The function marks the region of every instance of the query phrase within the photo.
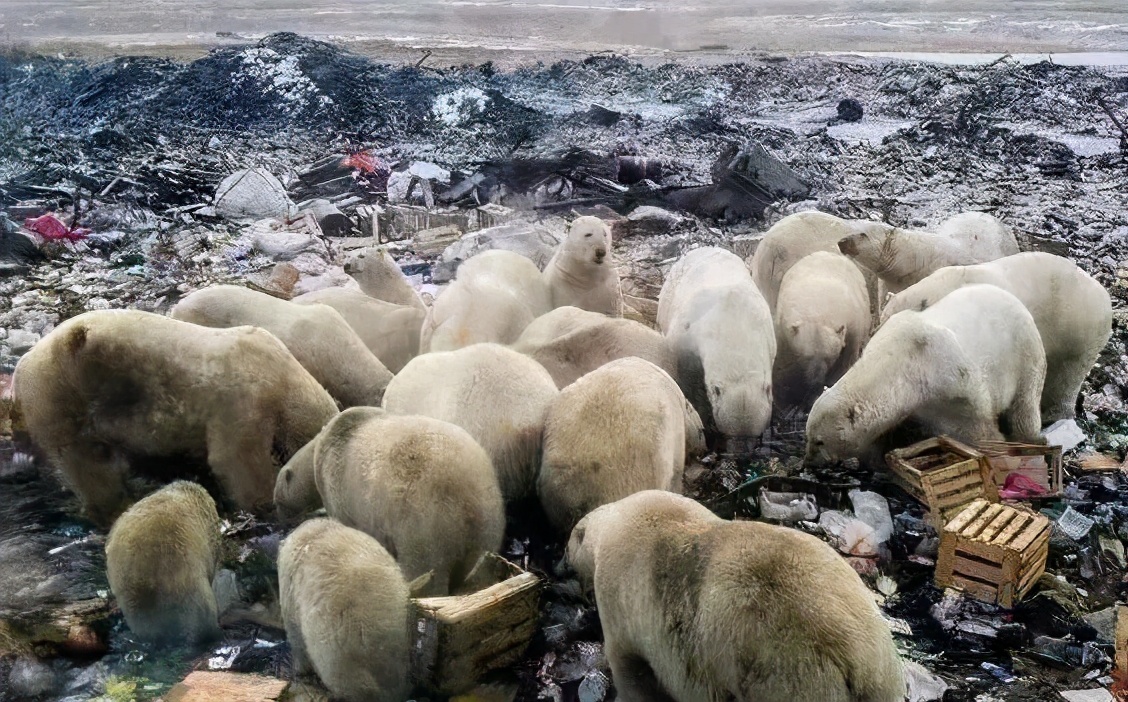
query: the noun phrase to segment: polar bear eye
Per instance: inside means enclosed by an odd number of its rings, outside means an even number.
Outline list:
[[[590,232],[585,234],[585,238],[591,238],[592,236],[592,232],[591,234]]]

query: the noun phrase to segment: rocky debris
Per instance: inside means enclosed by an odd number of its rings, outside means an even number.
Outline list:
[[[301,205],[300,211],[311,215],[317,223],[320,230],[324,235],[332,237],[340,237],[350,235],[355,228],[354,222],[335,205],[326,199],[317,199]]]
[[[20,656],[13,664],[8,674],[7,684],[11,693],[18,698],[38,698],[46,695],[54,691],[58,684],[57,676],[52,668],[36,658],[27,656]]]
[[[216,189],[214,203],[217,214],[230,219],[261,218],[285,219],[294,214],[295,208],[282,183],[267,169],[259,167],[237,171],[223,180]]]

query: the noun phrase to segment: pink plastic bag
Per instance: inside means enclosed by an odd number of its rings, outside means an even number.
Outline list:
[[[71,229],[52,214],[46,214],[36,218],[27,218],[24,222],[24,226],[47,240],[52,241],[64,240],[72,242],[76,242],[85,238],[92,232],[88,229],[78,228]]]

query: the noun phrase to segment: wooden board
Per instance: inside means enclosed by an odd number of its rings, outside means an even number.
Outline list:
[[[273,702],[280,699],[290,685],[287,681],[260,675],[239,673],[208,671],[193,671],[160,699],[166,702],[216,702],[220,700],[224,702]]]

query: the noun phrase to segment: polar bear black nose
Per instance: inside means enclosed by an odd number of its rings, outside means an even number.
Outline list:
[[[600,260],[604,258],[606,254],[606,249],[601,247],[596,249],[595,254],[596,260]]]
[[[838,243],[838,247],[841,252],[846,255],[853,255],[857,253],[857,248],[855,240],[851,237],[841,239]]]

